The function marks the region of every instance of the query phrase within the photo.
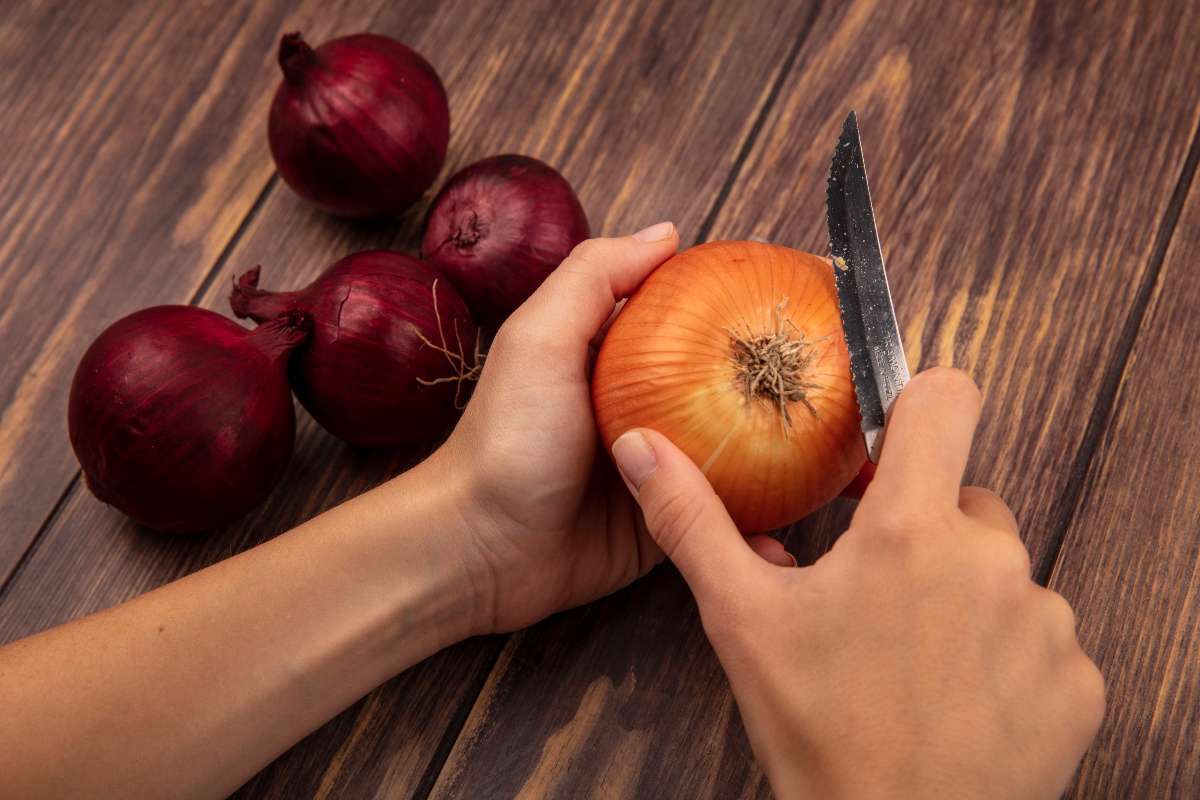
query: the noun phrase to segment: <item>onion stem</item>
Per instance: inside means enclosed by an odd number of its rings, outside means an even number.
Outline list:
[[[807,396],[807,391],[822,388],[808,381],[808,373],[814,357],[814,345],[792,321],[782,314],[789,300],[785,296],[773,311],[776,323],[774,330],[763,335],[747,331],[744,335],[727,328],[731,341],[731,359],[735,366],[735,380],[748,402],[756,398],[766,399],[778,408],[784,433],[788,436],[791,427],[790,404],[800,401],[815,418],[818,412]]]

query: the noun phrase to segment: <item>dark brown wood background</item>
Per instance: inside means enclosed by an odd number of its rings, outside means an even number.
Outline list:
[[[371,245],[413,250],[423,205],[397,224],[345,224],[308,209],[275,176],[265,141],[265,112],[278,77],[273,52],[280,33],[299,27],[314,41],[365,29],[391,34],[421,50],[439,70],[451,96],[452,138],[446,173],[483,155],[514,150],[549,160],[575,184],[598,234],[617,234],[670,217],[690,240],[757,237],[824,253],[823,187],[829,149],[847,108],[859,110],[896,301],[913,365],[956,364],[975,376],[989,398],[969,479],[998,489],[1018,512],[1039,580],[1062,592],[1077,609],[1082,640],[1109,680],[1109,714],[1070,791],[1071,797],[1200,797],[1200,492],[1192,478],[1200,472],[1200,186],[1194,180],[1200,148],[1200,6],[1190,0],[1020,0],[1008,3],[868,0],[560,2],[556,0],[322,0],[184,3],[47,0],[7,5],[0,23],[0,587],[0,642],[109,606],[259,542],[407,467],[423,453],[357,453],[337,443],[302,414],[295,459],[282,486],[247,521],[200,539],[177,540],[140,531],[84,490],[65,433],[65,393],[81,351],[108,322],[147,304],[190,302],[223,311],[231,276],[261,262],[266,285],[301,286],[337,256]],[[243,797],[642,797],[745,798],[770,796],[682,581],[666,566],[630,589],[512,636],[466,641],[390,681],[277,760],[238,793]],[[841,501],[790,530],[789,547],[811,561],[846,524],[853,507]]]

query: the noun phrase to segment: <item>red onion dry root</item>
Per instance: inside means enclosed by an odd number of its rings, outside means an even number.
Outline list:
[[[445,89],[432,66],[416,52],[397,41],[375,34],[359,34],[335,39],[313,50],[297,32],[283,36],[278,57],[284,76],[271,105],[268,130],[270,148],[281,176],[299,195],[322,210],[339,216],[363,218],[397,215],[414,202],[432,185],[444,160],[449,137],[449,111]]]
[[[480,368],[477,331],[465,304],[449,283],[420,261],[398,253],[380,250],[355,253],[334,264],[306,288],[292,292],[271,292],[258,289],[259,267],[238,278],[230,300],[235,315],[263,322],[294,311],[304,312],[314,320],[311,338],[291,361],[292,388],[313,417],[332,434],[352,444],[365,447],[392,447],[427,442],[440,436],[464,406]]]
[[[586,215],[570,184],[555,170],[537,159],[518,155],[500,155],[475,162],[455,174],[440,191],[428,213],[421,248],[423,258],[448,277],[480,319],[497,325],[522,303],[579,243],[591,235]]]
[[[68,424],[71,441],[88,486],[96,496],[147,527],[166,532],[195,532],[227,525],[258,505],[281,478],[292,452],[295,426],[293,405],[286,374],[287,356],[307,335],[308,321],[302,314],[285,315],[252,332],[213,312],[189,306],[160,306],[139,311],[114,323],[91,345],[78,366],[70,391]]]

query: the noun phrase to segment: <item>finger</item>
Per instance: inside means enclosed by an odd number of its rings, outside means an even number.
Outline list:
[[[746,537],[746,541],[752,550],[768,563],[783,567],[797,567],[797,561],[786,549],[782,543],[768,535],[762,533]]]
[[[1077,635],[1077,620],[1074,610],[1068,601],[1058,592],[1033,584],[1031,588],[1036,599],[1034,607],[1039,616],[1048,641],[1052,650],[1058,653],[1080,651]]]
[[[878,497],[887,498],[890,505],[902,504],[909,507],[952,507],[956,504],[981,407],[981,394],[972,380],[963,371],[947,368],[933,368],[915,376],[897,398],[889,419],[877,473],[864,497],[864,504]]]
[[[991,527],[1015,535],[1019,535],[1019,527],[1014,514],[1005,502],[995,493],[985,488],[973,486],[961,487],[958,506],[965,515]]]
[[[622,299],[615,304],[614,309],[598,331],[589,342],[587,358],[587,373],[590,378],[594,367],[594,364],[605,336],[627,301],[626,299]]]
[[[635,429],[624,434],[613,443],[612,452],[620,473],[641,507],[649,532],[663,551],[675,564],[698,598],[712,592],[727,590],[728,586],[755,580],[763,564],[740,533],[703,474],[690,458],[659,433],[646,429]]]
[[[635,532],[637,543],[640,569],[638,577],[642,577],[651,569],[659,564],[665,559],[665,555],[647,529],[643,515],[635,509],[634,513],[635,521]]]
[[[611,325],[614,323],[627,301],[626,299],[620,299],[614,306],[612,311],[600,328],[590,341],[591,349],[598,350]]]
[[[591,239],[580,243],[513,315],[509,322],[536,335],[548,348],[573,355],[584,356],[591,341],[611,314],[617,301],[630,295],[653,270],[676,252],[679,239],[673,224],[665,221],[626,237]]]

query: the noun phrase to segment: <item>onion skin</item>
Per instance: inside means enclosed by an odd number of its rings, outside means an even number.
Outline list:
[[[280,174],[294,191],[316,207],[335,215],[356,219],[399,215],[431,186],[443,164],[449,139],[449,111],[445,89],[432,66],[416,52],[391,38],[373,34],[358,34],[332,40],[313,50],[297,32],[283,36],[278,56],[284,77],[273,98],[268,125],[269,145]]]
[[[739,528],[746,533],[769,530],[794,522],[836,497],[857,473],[865,458],[858,411],[840,319],[832,270],[828,260],[787,248],[753,242],[714,242],[687,249],[656,269],[627,303],[607,333],[597,357],[592,384],[595,415],[603,441],[610,450],[614,439],[634,427],[649,427],[667,436],[702,468]],[[807,403],[797,400],[785,403],[787,422],[777,401],[748,396],[738,377],[733,336],[767,336],[782,329],[791,337],[803,336],[810,358],[802,372]]]
[[[422,257],[448,277],[480,319],[497,326],[531,295],[577,244],[591,236],[586,214],[570,185],[557,171],[537,159],[512,154],[495,156],[473,163],[452,176],[434,200],[426,219],[421,248]]]
[[[395,252],[380,250],[353,254],[332,265],[308,287],[294,292],[270,292],[258,289],[259,268],[254,268],[237,280],[230,302],[235,314],[262,323],[293,311],[303,312],[313,319],[313,331],[306,345],[295,353],[290,370],[293,388],[303,405],[322,426],[340,439],[359,447],[386,448],[429,442],[440,436],[463,408],[477,370],[477,331],[465,304],[448,282],[418,260]]]
[[[292,454],[295,424],[293,403],[286,376],[287,353],[307,336],[307,319],[296,314],[251,331],[213,312],[189,306],[158,306],[139,311],[114,323],[95,340],[78,365],[70,391],[68,422],[71,442],[92,493],[145,526],[164,532],[189,533],[220,527],[238,519],[262,501],[280,479]]]

